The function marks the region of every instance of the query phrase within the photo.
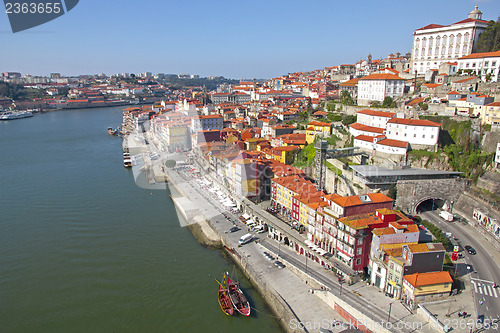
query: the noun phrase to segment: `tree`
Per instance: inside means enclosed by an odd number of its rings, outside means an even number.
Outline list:
[[[480,35],[477,42],[474,47],[473,53],[490,52],[494,52],[500,50],[500,18],[498,18],[496,22],[492,20],[488,22],[488,25],[484,31]]]
[[[168,168],[174,168],[176,165],[176,161],[174,160],[168,160],[165,162],[165,166]]]
[[[341,103],[345,105],[354,105],[354,101],[351,96],[348,90],[343,90],[340,97]]]
[[[395,107],[395,103],[392,98],[393,97],[387,96],[386,96],[383,101],[382,106],[385,107],[389,108],[393,108]]]
[[[342,124],[346,126],[356,122],[357,118],[357,116],[355,115],[344,115],[342,120]]]
[[[395,184],[393,184],[389,187],[387,195],[389,198],[396,199],[397,192],[397,188],[396,188]]]
[[[419,102],[418,104],[423,111],[424,109],[424,111],[428,110],[428,104],[423,102]]]

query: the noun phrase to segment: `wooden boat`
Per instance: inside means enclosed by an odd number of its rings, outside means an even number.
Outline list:
[[[251,309],[249,303],[240,288],[238,282],[233,282],[228,276],[228,285],[229,295],[232,303],[235,309],[241,314],[245,316],[249,316]]]
[[[227,315],[231,316],[234,312],[233,305],[230,298],[228,293],[228,289],[225,288],[217,281],[219,283],[218,296],[218,301],[221,308],[223,312]]]

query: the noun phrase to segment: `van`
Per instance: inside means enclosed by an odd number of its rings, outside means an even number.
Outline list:
[[[450,212],[446,211],[441,211],[439,214],[440,217],[447,221],[453,221],[454,217]]]
[[[242,245],[243,245],[249,242],[253,239],[253,235],[249,233],[244,235],[239,239],[239,244]]]

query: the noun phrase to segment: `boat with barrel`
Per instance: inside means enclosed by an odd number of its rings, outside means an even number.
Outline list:
[[[236,310],[241,314],[245,316],[250,316],[251,309],[248,301],[244,294],[240,288],[239,283],[233,281],[228,276],[228,289],[230,298],[233,305]]]
[[[218,281],[216,280],[217,281],[219,286],[218,293],[218,302],[222,311],[227,315],[229,316],[233,315],[234,311],[233,305],[230,298],[228,289]],[[225,280],[224,283],[225,285]]]

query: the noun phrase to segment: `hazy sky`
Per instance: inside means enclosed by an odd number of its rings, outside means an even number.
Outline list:
[[[399,51],[403,54],[411,50],[413,31],[432,23],[447,25],[465,19],[477,3],[485,20],[496,19],[500,14],[500,0],[423,0],[419,1],[397,0],[301,0],[208,1],[190,0],[178,1],[162,0],[80,0],[79,4],[67,14],[36,28],[13,34],[3,7],[0,13],[0,72],[7,71],[46,75],[52,72],[59,72],[65,75],[104,73],[109,74],[126,72],[181,73],[197,74],[201,76],[220,75],[230,78],[269,78],[296,71],[304,71],[359,61],[371,53],[375,60]]]

